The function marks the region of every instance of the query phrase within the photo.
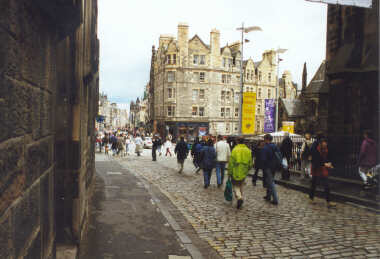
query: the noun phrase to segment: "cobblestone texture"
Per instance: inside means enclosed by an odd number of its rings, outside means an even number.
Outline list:
[[[280,204],[276,206],[267,203],[262,199],[266,192],[259,181],[257,187],[253,187],[249,178],[244,190],[245,201],[243,209],[238,211],[235,207],[235,202],[232,204],[224,200],[223,190],[216,187],[215,171],[213,172],[211,188],[204,190],[203,185],[203,174],[194,174],[194,168],[190,159],[186,159],[184,173],[178,175],[177,170],[176,158],[158,157],[158,162],[153,162],[148,155],[149,151],[145,150],[145,156],[139,157],[134,156],[118,159],[127,168],[139,177],[143,177],[156,186],[165,194],[182,213],[201,238],[205,240],[224,258],[380,258],[380,216],[366,210],[339,203],[336,208],[327,208],[324,200],[316,198],[317,204],[312,206],[305,194],[277,185]]]

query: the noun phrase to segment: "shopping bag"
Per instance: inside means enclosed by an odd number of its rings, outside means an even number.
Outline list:
[[[232,201],[233,197],[233,195],[232,184],[230,179],[229,177],[226,183],[225,191],[224,192],[224,196],[226,201]]]

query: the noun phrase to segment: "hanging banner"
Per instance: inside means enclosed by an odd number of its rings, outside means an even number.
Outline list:
[[[256,100],[256,93],[249,92],[245,92],[244,94],[243,92],[243,99],[242,120],[242,133],[245,134],[254,134],[255,132],[255,120]]]
[[[274,99],[265,99],[265,108],[264,127],[264,132],[267,133],[271,133],[275,131],[275,114],[276,104]]]
[[[294,128],[295,122],[291,121],[283,121],[282,124],[282,131],[284,131],[294,134]]]

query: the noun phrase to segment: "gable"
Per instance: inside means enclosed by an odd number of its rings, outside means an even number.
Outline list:
[[[195,35],[194,37],[189,40],[189,49],[193,50],[206,51],[208,52],[209,51],[209,47],[200,39],[198,35]]]
[[[173,39],[168,45],[167,50],[165,51],[170,52],[178,52],[178,48],[176,43]]]

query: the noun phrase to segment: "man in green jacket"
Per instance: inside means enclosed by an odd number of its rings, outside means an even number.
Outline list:
[[[247,177],[249,170],[253,167],[251,150],[244,144],[244,140],[241,136],[237,140],[237,144],[232,151],[228,166],[228,173],[231,178],[232,183],[234,192],[237,199],[237,208],[240,209],[243,203],[243,187],[246,176]]]

